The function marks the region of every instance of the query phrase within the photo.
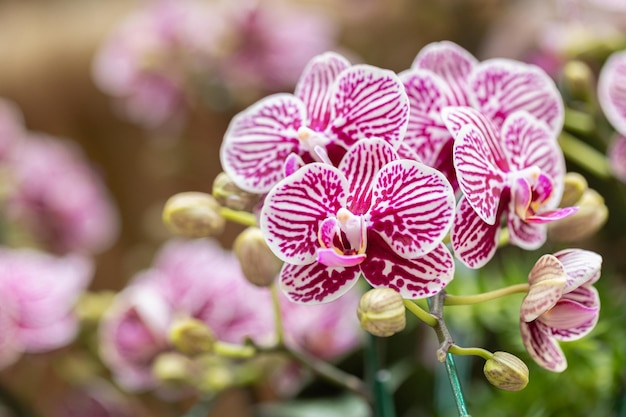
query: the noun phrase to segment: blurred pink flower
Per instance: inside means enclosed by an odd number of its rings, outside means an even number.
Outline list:
[[[269,345],[275,341],[273,311],[270,290],[257,287],[245,281],[235,256],[210,240],[175,240],[166,244],[158,254],[151,268],[137,275],[131,284],[119,294],[101,323],[100,333],[102,358],[113,373],[117,382],[126,389],[133,391],[145,390],[157,387],[157,381],[152,377],[151,366],[159,354],[173,349],[167,338],[169,328],[175,319],[193,318],[201,320],[209,326],[220,340],[233,343],[242,343],[248,337],[261,345]],[[282,303],[286,342],[295,344],[321,358],[336,358],[357,346],[360,340],[360,328],[356,316],[357,294],[353,292],[341,301],[327,305],[325,309],[292,305],[284,298]]]
[[[70,255],[59,257],[28,249],[18,250],[0,249],[0,368],[7,366],[19,358],[23,352],[36,353],[49,351],[66,345],[73,340],[78,328],[77,320],[72,311],[73,305],[81,293],[90,283],[93,270],[91,262],[87,259],[77,255]]]
[[[62,398],[54,415],[58,417],[136,417],[143,414],[138,414],[137,407],[133,407],[132,403],[113,387],[111,383],[103,379],[94,379],[89,381],[85,384],[77,387],[68,392],[66,396]]]
[[[81,149],[74,143],[42,134],[29,134],[15,151],[10,168],[14,182],[8,198],[8,216],[12,221],[16,221],[28,231],[35,239],[49,250],[58,253],[73,251],[84,253],[94,253],[102,251],[112,245],[118,234],[119,227],[117,214],[106,188],[95,170],[88,163]]]

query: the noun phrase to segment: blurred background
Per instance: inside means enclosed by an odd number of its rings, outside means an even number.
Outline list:
[[[399,72],[409,68],[420,49],[431,42],[451,39],[481,59],[506,56],[542,66],[563,89],[566,106],[585,112],[588,103],[571,94],[563,68],[568,61],[579,60],[590,68],[592,85],[608,54],[626,47],[626,3],[621,1],[495,0],[208,0],[163,2],[142,0],[0,0],[0,97],[14,104],[23,130],[71,143],[82,161],[101,182],[109,209],[97,222],[103,229],[89,254],[94,260],[94,275],[88,290],[99,293],[121,291],[139,271],[150,267],[158,250],[171,236],[160,220],[164,202],[173,194],[184,191],[210,192],[214,178],[221,172],[218,147],[232,117],[263,96],[276,92],[292,92],[300,73],[310,58],[327,50],[339,51],[353,62],[363,62]],[[459,359],[468,405],[474,416],[626,416],[626,313],[625,308],[626,184],[597,177],[571,162],[570,170],[579,171],[604,198],[609,210],[608,223],[596,234],[569,245],[597,251],[604,256],[603,277],[598,284],[603,306],[599,325],[587,339],[563,346],[571,366],[564,374],[552,374],[533,365],[523,349],[518,332],[519,297],[472,307],[450,308],[449,325],[460,344],[514,352],[528,363],[532,373],[528,389],[518,393],[501,392],[484,382],[479,361]],[[135,415],[178,416],[194,410],[192,399],[170,399],[153,393],[129,394],[112,383],[87,389],[67,374],[92,372],[107,379],[107,373],[91,362],[72,361],[85,355],[79,347],[70,345],[48,353],[26,354],[1,371],[0,416],[114,416]],[[451,395],[434,356],[436,341],[428,328],[411,322],[408,330],[386,341],[385,361],[398,370],[395,397],[399,416],[455,416]],[[362,416],[368,413],[327,384],[319,381],[306,385],[298,395],[287,402],[296,408],[257,408],[277,396],[258,388],[228,389],[211,411],[195,414],[217,416]],[[507,248],[482,271],[460,271],[449,290],[453,293],[472,293],[523,281],[538,256],[566,246],[550,241],[548,247],[534,253]],[[599,110],[588,112],[599,127],[592,132],[572,132],[601,152],[605,152],[614,134]],[[361,376],[363,355],[358,347],[340,359],[339,366]],[[4,243],[14,248],[32,245],[32,232],[9,232]],[[243,227],[229,223],[219,242],[228,249]],[[20,221],[25,208],[9,201],[4,222]],[[104,402],[110,390],[120,408],[90,408],[89,401]],[[69,250],[46,243],[35,245],[57,255]],[[319,412],[319,398],[329,398],[330,411]],[[54,184],[72,189],[71,179]],[[53,161],[45,152],[37,164]],[[83,250],[89,245],[81,240],[75,244]],[[74,163],[61,159],[58,166]]]

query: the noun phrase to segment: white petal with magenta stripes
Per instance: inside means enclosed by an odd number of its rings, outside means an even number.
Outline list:
[[[547,236],[547,225],[544,223],[533,223],[525,221],[515,214],[513,206],[511,204],[507,219],[507,225],[509,232],[509,242],[514,245],[526,250],[534,250],[539,248],[545,243]]]
[[[493,155],[485,142],[485,136],[475,126],[469,125],[461,129],[454,145],[453,160],[456,171],[459,187],[469,203],[480,217],[488,224],[495,223],[502,193],[506,185],[506,173],[497,167]]]
[[[281,289],[292,302],[304,304],[317,304],[330,302],[340,297],[351,289],[357,282],[361,272],[360,267],[328,267],[315,261],[314,263],[306,265],[300,265],[284,264],[280,274],[279,284]]]
[[[333,95],[331,99],[331,118],[330,123],[326,131],[327,135],[342,145],[347,149],[359,140],[375,137],[381,138],[396,148],[404,136],[408,124],[409,106],[407,97],[402,84],[396,74],[390,71],[367,65],[355,65],[342,72],[338,77],[333,88]]]
[[[524,110],[547,124],[556,138],[563,125],[564,115],[564,106],[560,93],[551,78],[539,67],[508,59],[492,59],[480,62],[470,76],[470,86],[474,93],[473,97],[476,101],[473,105],[500,127],[509,115],[519,110]]]
[[[385,165],[400,158],[389,144],[379,139],[370,139],[360,141],[350,148],[342,160],[339,165],[339,169],[346,177],[349,183],[348,207],[351,212],[355,214],[364,214],[370,208],[372,188],[372,183],[376,175],[381,169]]]
[[[442,148],[449,142],[453,140],[451,135],[442,121],[440,114],[442,107],[449,106],[454,102],[449,97],[451,93],[448,87],[440,77],[428,71],[419,69],[415,69],[402,72],[399,76],[403,83],[410,103],[409,123],[403,143],[415,150],[425,164],[434,167]]]
[[[328,126],[330,119],[330,110],[329,103],[331,95],[331,89],[339,73],[350,66],[349,61],[342,56],[334,52],[327,52],[313,58],[307,65],[302,74],[295,89],[295,95],[302,100],[306,107],[308,116],[307,126],[315,131],[322,131]]]
[[[316,261],[316,250],[320,245],[318,241],[318,230],[321,223],[327,218],[335,215],[340,208],[345,206],[346,200],[347,180],[336,168],[320,163],[313,163],[303,167],[277,184],[266,197],[264,203],[260,218],[260,226],[267,243],[276,256],[285,262],[302,265]]]
[[[552,317],[552,322],[549,317],[546,321],[542,316],[541,320],[551,327],[552,334],[558,341],[571,341],[580,339],[590,333],[598,322],[599,317],[600,301],[598,292],[594,287],[588,286],[582,286],[571,292],[564,295],[563,299],[555,309],[556,318]],[[564,314],[566,317],[559,317]]]
[[[429,44],[422,48],[412,64],[412,68],[429,70],[443,79],[449,86],[452,93],[452,104],[464,106],[470,104],[468,96],[469,89],[468,84],[469,75],[478,63],[476,58],[463,48],[452,42],[444,41]]]
[[[490,225],[481,219],[464,197],[458,202],[450,235],[455,257],[468,267],[474,269],[480,268],[486,264],[494,255],[497,249],[500,233],[499,221],[494,225]]]
[[[305,117],[305,109],[301,101],[291,94],[276,94],[263,99],[237,115],[233,118],[225,135],[220,152],[221,163],[224,170],[240,188],[253,193],[265,193],[283,177],[283,165],[289,154],[298,153],[299,143],[297,133]]]
[[[563,294],[563,289],[567,280],[567,275],[563,266],[557,258],[551,255],[543,255],[535,264],[529,274],[528,281],[530,286],[529,290],[522,303],[520,316],[523,321],[529,322],[534,320],[543,314],[555,305],[561,298]]]
[[[368,240],[368,258],[360,265],[366,280],[374,287],[387,287],[392,288],[399,292],[403,297],[412,299],[429,297],[439,293],[454,277],[454,262],[451,253],[444,244],[440,244],[427,254],[421,257],[410,259],[399,256],[388,247],[374,232],[371,236]]]
[[[598,99],[604,113],[607,118],[616,130],[622,134],[626,134],[626,51],[621,51],[611,55],[602,68],[598,80]]]
[[[546,369],[555,372],[563,372],[567,367],[567,361],[560,347],[555,339],[550,334],[550,330],[544,325],[537,321],[527,323],[522,321],[520,324],[520,330],[523,343],[528,353],[537,364]]]
[[[451,185],[443,175],[436,170],[418,162],[403,160],[398,160],[385,165],[379,172],[375,180],[372,195],[372,204],[369,212],[370,230],[375,231],[400,257],[413,258],[423,255],[438,246],[451,227],[454,213],[455,199]]]
[[[594,252],[581,249],[576,249],[572,248],[559,251],[553,255],[564,265],[569,278],[565,288],[565,292],[569,292],[578,287],[584,284],[591,284],[595,282],[600,278],[601,270],[601,266],[603,261],[602,256]]]

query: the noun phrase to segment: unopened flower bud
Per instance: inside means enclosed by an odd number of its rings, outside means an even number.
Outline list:
[[[595,90],[595,82],[592,70],[589,67],[586,63],[578,60],[573,60],[566,63],[563,68],[563,82],[566,92],[573,98],[578,100],[587,101],[589,100],[590,96]]]
[[[172,344],[181,352],[191,356],[211,352],[215,343],[216,338],[211,329],[203,322],[196,319],[190,318],[174,322],[170,328],[169,333],[169,338]]]
[[[233,251],[240,263],[242,271],[247,280],[253,284],[259,286],[268,286],[272,284],[280,271],[282,263],[272,252],[263,238],[261,230],[257,227],[249,227],[242,232],[236,239],[233,246]]]
[[[194,383],[195,387],[200,391],[205,392],[218,392],[232,386],[237,383],[236,373],[232,366],[222,358],[215,356],[201,356],[195,363],[197,370],[196,379]]]
[[[519,391],[525,388],[529,380],[529,372],[528,368],[524,362],[515,356],[509,353],[500,351],[494,353],[492,358],[487,360],[484,366],[484,373],[488,381],[497,388],[508,391]]]
[[[257,194],[250,193],[239,188],[226,173],[222,172],[214,180],[213,185],[212,194],[220,204],[233,210],[246,211],[251,211],[260,198]]]
[[[608,209],[602,196],[596,191],[592,189],[587,189],[576,204],[579,208],[576,213],[566,218],[553,222],[548,225],[549,238],[553,240],[564,242],[572,242],[586,238],[597,232],[605,223],[608,217]]]
[[[564,188],[559,207],[568,207],[576,205],[588,188],[588,184],[585,178],[581,174],[574,172],[569,172],[565,175],[564,182]]]
[[[367,292],[361,297],[357,311],[358,318],[363,329],[376,336],[385,337],[390,336],[404,329],[406,325],[406,321],[405,308],[402,296],[397,292],[390,288],[376,288]]]
[[[163,210],[162,217],[165,224],[171,232],[177,235],[190,238],[197,238],[217,235],[221,233],[225,226],[225,221],[219,213],[220,205],[211,195],[199,192],[184,192],[172,196],[166,203]]]
[[[169,385],[179,385],[188,384],[190,377],[191,363],[190,359],[176,352],[166,352],[157,356],[152,366],[152,375],[158,380]]]
[[[74,308],[76,315],[83,324],[97,324],[100,320],[102,316],[112,303],[116,295],[116,293],[112,291],[103,291],[95,292],[87,291],[81,295]]]

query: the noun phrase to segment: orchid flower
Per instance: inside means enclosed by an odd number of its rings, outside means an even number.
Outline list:
[[[557,134],[562,127],[564,114],[562,99],[553,81],[538,67],[509,59],[491,59],[481,62],[460,46],[448,41],[429,44],[420,51],[410,69],[399,74],[409,99],[410,107],[409,124],[403,144],[416,152],[423,162],[444,172],[455,186],[452,158],[453,135],[447,129],[441,117],[441,109],[448,106],[468,106],[476,109],[499,128],[508,116],[517,111],[524,110],[545,123],[550,132]]]
[[[557,209],[562,194],[565,171],[565,160],[552,131],[544,122],[523,111],[515,112],[505,119],[500,128],[477,110],[467,107],[447,107],[441,112],[444,122],[455,138],[453,159],[460,188],[463,194],[458,204],[451,233],[451,240],[457,258],[471,268],[479,268],[489,261],[497,249],[502,218],[506,217],[511,243],[524,249],[537,249],[545,242],[547,231],[546,223],[564,218],[577,210],[572,207]]]
[[[567,249],[551,255],[544,255],[537,262],[529,274],[530,290],[522,303],[520,328],[524,345],[532,358],[543,368],[556,372],[561,372],[567,368],[567,361],[557,341],[569,341],[578,340],[590,332],[598,321],[600,305],[598,291],[591,285],[599,279],[602,257],[594,252],[578,249]]]
[[[614,127],[618,133],[618,136],[611,145],[608,152],[609,160],[612,170],[615,176],[622,181],[626,183],[626,87],[626,51],[622,51],[611,55],[601,70],[598,81],[598,99],[602,109],[608,120]]]
[[[408,120],[408,102],[402,84],[393,72],[366,65],[351,65],[343,56],[329,52],[313,58],[304,71],[293,94],[280,93],[266,97],[234,117],[224,137],[220,155],[223,169],[241,189],[255,193],[266,193],[287,174],[291,173],[305,163],[316,162],[338,162],[348,149],[359,140],[374,137],[381,138],[397,149],[402,140]]]
[[[390,144],[378,139],[370,139],[359,142],[350,149],[341,161],[338,168],[324,163],[308,164],[278,183],[267,195],[260,219],[260,225],[270,249],[285,263],[280,275],[281,288],[293,302],[313,304],[332,301],[347,292],[357,281],[361,274],[373,287],[391,287],[407,298],[427,297],[439,293],[452,278],[454,266],[450,252],[442,242],[451,225],[454,209],[454,197],[451,185],[441,173],[416,161],[401,160]]]

